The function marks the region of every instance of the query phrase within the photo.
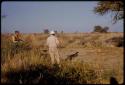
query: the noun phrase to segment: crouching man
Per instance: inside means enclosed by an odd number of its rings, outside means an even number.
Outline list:
[[[15,31],[15,33],[12,37],[12,41],[13,43],[22,42],[24,40],[21,39],[21,35],[19,31]]]

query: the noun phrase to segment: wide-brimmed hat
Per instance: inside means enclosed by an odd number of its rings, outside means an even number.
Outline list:
[[[56,33],[53,31],[50,32],[51,36],[52,35]]]

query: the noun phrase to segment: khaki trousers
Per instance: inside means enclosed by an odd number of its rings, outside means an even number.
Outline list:
[[[60,62],[60,58],[59,60],[60,56],[57,48],[49,48],[49,52],[51,59],[52,64],[55,64],[55,59],[58,65]]]

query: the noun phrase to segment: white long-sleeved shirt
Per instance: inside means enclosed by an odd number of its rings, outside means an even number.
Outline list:
[[[49,48],[57,48],[59,44],[59,42],[56,36],[52,35],[50,35],[47,39],[47,44]]]

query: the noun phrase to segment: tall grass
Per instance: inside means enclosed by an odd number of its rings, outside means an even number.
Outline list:
[[[56,66],[52,66],[50,61],[50,57],[48,53],[49,52],[46,52],[47,56],[42,55],[43,51],[41,50],[46,49],[45,46],[41,47],[38,46],[38,48],[30,47],[31,46],[30,39],[29,42],[19,43],[16,45],[12,43],[5,37],[3,37],[2,40],[2,46],[1,51],[2,49],[1,56],[2,61],[1,66],[1,82],[4,83],[26,83],[33,83],[52,84],[105,84],[109,83],[110,77],[116,77],[118,76],[120,72],[113,70],[102,69],[100,65],[95,62],[96,63],[90,63],[79,61],[66,61],[62,59],[61,62],[61,67]],[[74,40],[84,39],[83,36],[79,37],[74,37],[62,36],[64,37],[58,37],[63,39],[61,40],[67,39],[67,41],[62,41],[66,43],[65,46],[74,42],[75,42]],[[37,37],[37,40],[46,40],[44,39],[48,36],[47,35],[40,38]],[[36,36],[37,36],[36,34],[35,38],[36,40]],[[43,35],[38,35],[41,36]],[[96,39],[95,37],[94,39]]]

